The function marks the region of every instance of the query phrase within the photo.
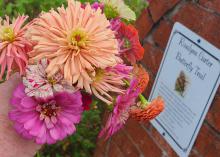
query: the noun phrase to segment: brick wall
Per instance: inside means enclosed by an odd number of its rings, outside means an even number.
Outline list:
[[[144,61],[142,62],[149,72],[151,76],[151,82],[145,94],[148,97],[164,52],[173,24],[177,21],[182,23],[194,31],[219,48],[220,48],[220,0],[152,0],[149,8],[145,10],[136,22],[136,26],[139,31],[141,42],[142,40],[145,51]],[[177,155],[156,130],[148,123],[138,123],[130,119],[129,120],[124,129],[123,129],[107,141],[99,140],[97,142],[97,148],[94,157],[175,157]],[[220,157],[220,87],[218,92],[202,126],[200,132],[191,152],[190,157]]]

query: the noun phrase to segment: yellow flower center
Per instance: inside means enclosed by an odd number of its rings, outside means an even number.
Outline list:
[[[53,86],[57,83],[57,80],[52,77],[50,77],[47,79],[49,84]]]
[[[104,73],[104,70],[99,68],[98,69],[97,67],[95,76],[93,80],[94,80],[94,82],[100,81],[103,77]]]
[[[13,29],[10,27],[3,27],[0,31],[0,40],[3,41],[7,41],[11,42],[14,41],[15,37]]]
[[[81,29],[77,28],[79,29],[74,30],[71,34],[70,37],[70,41],[71,45],[75,46],[78,48],[76,49],[84,48],[86,45],[88,41],[88,37],[86,32]]]

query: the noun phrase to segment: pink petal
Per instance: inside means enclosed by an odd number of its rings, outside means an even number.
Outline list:
[[[77,116],[69,113],[67,112],[61,112],[63,113],[59,113],[63,116],[61,117],[65,117],[70,120],[74,123],[79,123],[81,119],[81,116],[77,115]]]
[[[35,124],[29,131],[30,134],[34,136],[40,135],[38,134],[40,133],[43,126],[43,122],[39,120],[37,120]]]
[[[10,100],[10,104],[16,107],[16,105],[21,103],[21,99],[16,97],[12,97]]]
[[[42,126],[41,124],[41,127],[39,131],[37,136],[38,138],[45,137],[46,139],[46,127],[44,123]]]
[[[47,142],[48,144],[52,144],[56,143],[56,140],[53,139],[49,133],[47,133],[46,138],[47,138]]]
[[[36,138],[36,143],[39,144],[45,144],[47,139],[46,132],[43,136],[39,137]]]
[[[45,122],[47,129],[53,128],[54,126],[54,125],[48,116],[47,118],[46,116],[45,121]]]
[[[24,86],[21,82],[14,91],[13,94],[13,96],[18,98],[22,98],[26,96],[24,92],[25,87]]]
[[[60,136],[60,134],[58,128],[52,128],[54,129],[50,129],[50,133],[51,137],[55,140],[58,140]]]
[[[58,116],[58,118],[61,122],[62,123],[65,125],[67,125],[67,126],[72,124],[72,122],[68,119],[62,116]]]
[[[24,97],[21,101],[21,105],[26,108],[32,108],[37,106],[37,102],[32,98],[30,97]]]
[[[27,129],[26,131],[21,123],[16,123],[14,126],[15,130],[19,133],[23,135],[23,137],[28,138],[26,139],[31,139],[34,137],[30,135],[27,131]]]
[[[35,118],[30,119],[26,122],[24,124],[24,128],[28,130],[30,130],[35,124],[37,120],[38,116],[33,117]]]
[[[69,125],[71,126],[67,126],[65,129],[65,131],[68,132],[66,133],[70,135],[73,134],[76,130],[76,129],[74,125]]]

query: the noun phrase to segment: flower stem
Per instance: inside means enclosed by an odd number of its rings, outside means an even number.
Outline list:
[[[36,155],[36,157],[41,157],[39,150]]]
[[[141,107],[143,108],[148,107],[146,106],[150,103],[149,102],[142,94],[139,94],[139,98],[141,101]]]
[[[141,105],[142,103],[141,107],[144,108],[149,104],[149,101],[143,96],[145,95],[139,94],[139,98],[141,101]],[[123,80],[128,87],[130,86],[130,83],[126,80],[125,79]]]

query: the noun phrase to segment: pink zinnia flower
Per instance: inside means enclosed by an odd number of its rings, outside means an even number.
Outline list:
[[[11,71],[12,73],[12,68],[20,69],[20,74],[24,75],[25,71],[25,68],[28,62],[28,60],[27,53],[32,50],[32,43],[28,40],[25,38],[25,34],[28,27],[28,25],[24,26],[23,26],[28,17],[26,16],[18,16],[17,19],[13,20],[11,24],[9,18],[7,15],[5,20],[0,19],[0,63],[1,67],[0,76],[0,81],[6,70],[7,68],[7,79],[9,78]]]
[[[94,78],[93,76],[93,81],[91,85],[91,88],[94,95],[101,100],[108,104],[112,104],[113,100],[114,100],[113,97],[114,94],[122,94],[126,91],[123,89],[125,85],[123,79],[128,79],[131,74],[132,68],[131,66],[127,66],[123,64],[119,64],[113,67],[109,67],[103,70],[104,69],[96,69],[96,72]]]
[[[95,2],[91,4],[91,8],[96,10],[100,8],[103,12],[104,6],[104,4],[103,3]],[[82,3],[81,6],[84,10],[86,6],[86,3]]]
[[[37,43],[30,55],[32,61],[40,60],[45,57],[50,60],[49,66],[46,69],[47,74],[48,72],[49,77],[53,75],[60,70],[64,72],[64,79],[82,89],[84,88],[88,93],[92,93],[90,86],[92,82],[91,74],[96,68],[105,69],[106,67],[113,66],[122,61],[119,56],[118,43],[113,32],[110,28],[110,23],[100,9],[94,10],[88,3],[85,8],[81,8],[81,3],[73,0],[68,0],[68,6],[66,9],[63,7],[58,8],[57,11],[52,10],[48,13],[42,13],[40,17],[36,19],[33,26],[30,30],[30,38]]]
[[[41,144],[53,144],[58,140],[62,140],[67,136],[73,134],[76,130],[75,124],[80,123],[81,115],[83,110],[81,96],[80,92],[71,93],[63,92],[57,93],[52,97],[45,99],[36,99],[33,97],[29,97],[25,94],[24,90],[25,88],[23,84],[21,84],[14,90],[13,96],[11,100],[11,104],[13,105],[13,109],[9,112],[9,118],[14,122],[14,126],[17,132],[25,138],[34,139],[36,143]]]
[[[49,63],[50,62],[46,59],[42,59],[35,65],[28,65],[26,69],[26,75],[27,76],[23,77],[23,82],[26,88],[25,87],[25,92],[28,96],[32,96],[36,97],[45,98],[51,96],[53,96],[55,92],[59,92],[63,91],[74,92],[75,90],[72,84],[68,84],[64,79],[62,74],[59,72],[54,75],[55,76],[48,77],[45,71]]]
[[[106,139],[113,135],[114,134],[120,129],[123,127],[129,117],[129,110],[131,106],[135,104],[136,99],[140,93],[140,90],[136,88],[138,82],[136,81],[138,80],[133,80],[131,83],[130,87],[127,89],[126,93],[117,97],[115,106],[114,107],[113,111],[110,115],[108,120],[105,126],[102,130],[99,135],[99,137],[106,135]]]
[[[112,19],[110,20],[111,26],[110,28],[114,31],[115,31],[116,36],[118,33],[119,28],[120,30],[121,22],[119,18],[114,18],[116,19]]]
[[[95,2],[91,5],[92,8],[96,10],[100,8],[103,12],[104,6],[104,4],[103,3]]]

